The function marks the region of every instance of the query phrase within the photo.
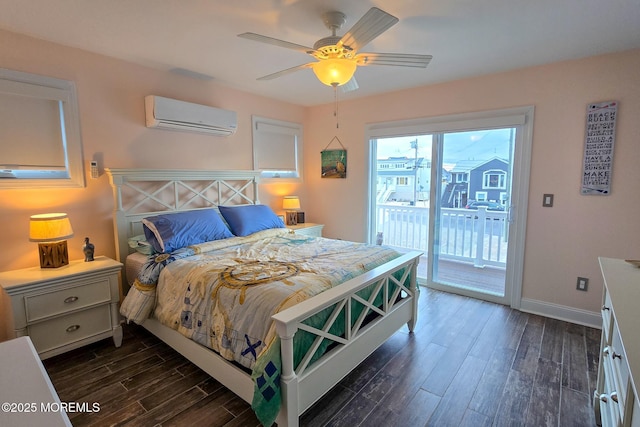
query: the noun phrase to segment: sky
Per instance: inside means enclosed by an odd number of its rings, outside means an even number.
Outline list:
[[[448,164],[454,164],[460,160],[485,160],[495,157],[509,159],[511,129],[496,129],[494,130],[485,130],[450,133],[445,134],[444,140],[443,163]],[[418,135],[378,139],[377,150],[377,159],[385,159],[391,157],[415,157],[416,153],[411,144],[416,140],[418,144],[418,157],[431,158],[432,135]]]

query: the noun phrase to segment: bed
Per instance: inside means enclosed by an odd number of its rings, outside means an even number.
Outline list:
[[[412,252],[389,257],[376,249],[359,244],[312,237],[301,238],[285,230],[273,229],[188,247],[191,252],[177,251],[179,260],[164,268],[166,272],[158,284],[158,296],[161,292],[160,284],[169,276],[186,268],[186,259],[198,258],[200,264],[212,262],[209,257],[220,258],[225,251],[262,254],[264,248],[247,245],[270,245],[272,241],[285,242],[282,248],[295,246],[288,256],[294,255],[306,262],[313,257],[305,254],[311,250],[333,253],[334,248],[354,252],[348,245],[366,252],[366,259],[376,258],[370,262],[356,262],[362,270],[352,270],[338,286],[330,285],[326,291],[303,298],[294,304],[284,305],[266,323],[274,338],[266,340],[261,351],[247,337],[247,347],[256,359],[253,371],[222,352],[218,352],[184,335],[176,328],[167,326],[157,319],[165,321],[162,310],[140,323],[148,330],[246,401],[251,403],[263,424],[269,424],[273,417],[279,426],[296,426],[300,415],[334,386],[386,340],[405,324],[413,331],[417,318],[419,292],[416,279],[416,271],[421,252]],[[142,221],[156,215],[203,211],[212,209],[229,211],[228,207],[261,206],[258,195],[259,171],[218,171],[107,169],[114,196],[114,226],[118,259],[126,265],[122,280],[123,294],[127,294],[137,270],[131,267],[136,257],[140,263],[140,254],[132,254],[131,239],[142,234]],[[277,374],[271,378],[278,383],[275,407],[270,400],[267,411],[263,411],[258,396],[267,404],[260,392],[265,366],[271,366],[267,354],[276,352],[270,356],[279,362]],[[308,270],[307,279],[320,276],[318,266],[304,264],[304,269],[295,263],[280,263],[274,268],[281,274],[289,268]],[[236,294],[245,299],[245,287]],[[313,249],[321,244],[328,245],[323,249]],[[288,284],[288,276],[281,281]]]

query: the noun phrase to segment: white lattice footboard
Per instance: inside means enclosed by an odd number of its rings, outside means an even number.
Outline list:
[[[416,271],[421,253],[415,252],[406,254],[383,265],[273,316],[281,342],[283,405],[277,421],[278,425],[297,426],[299,416],[357,366],[406,323],[411,332],[417,319],[419,291],[416,280]],[[293,355],[293,338],[300,329],[315,335],[315,339],[298,366],[294,368]],[[332,312],[322,329],[312,328],[303,322],[307,319],[326,308]],[[336,343],[334,347],[313,364],[307,365],[323,339]],[[338,318],[345,322],[342,335],[334,335],[329,331]],[[371,286],[374,290],[366,301],[357,292]],[[352,315],[355,307],[363,307],[362,311],[356,315]]]

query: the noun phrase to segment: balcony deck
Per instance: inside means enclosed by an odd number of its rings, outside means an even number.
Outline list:
[[[465,287],[484,292],[495,293],[500,295],[504,295],[505,276],[505,269],[498,267],[489,267],[479,268],[470,263],[451,260],[441,260],[439,262],[438,274],[437,278],[439,282],[458,287]],[[418,278],[427,278],[427,257],[422,255],[418,269]]]
[[[438,240],[439,260],[437,282],[447,285],[500,295],[504,295],[508,246],[507,238],[508,232],[508,214],[503,211],[488,211],[483,206],[476,210],[449,208],[442,208]],[[376,230],[384,244],[402,252],[412,250],[429,251],[429,208],[422,206],[410,206],[398,204],[377,204],[377,225]],[[418,268],[418,278],[427,278],[427,257],[423,256]]]

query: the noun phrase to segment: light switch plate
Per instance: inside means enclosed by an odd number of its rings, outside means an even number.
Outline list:
[[[99,178],[99,172],[98,165],[97,161],[91,161],[90,164],[90,176],[92,179],[96,179]]]
[[[579,277],[577,279],[576,289],[582,291],[587,291],[588,289],[588,284],[589,278]]]
[[[543,197],[543,207],[551,207],[553,206],[554,196],[553,194],[544,194]]]

